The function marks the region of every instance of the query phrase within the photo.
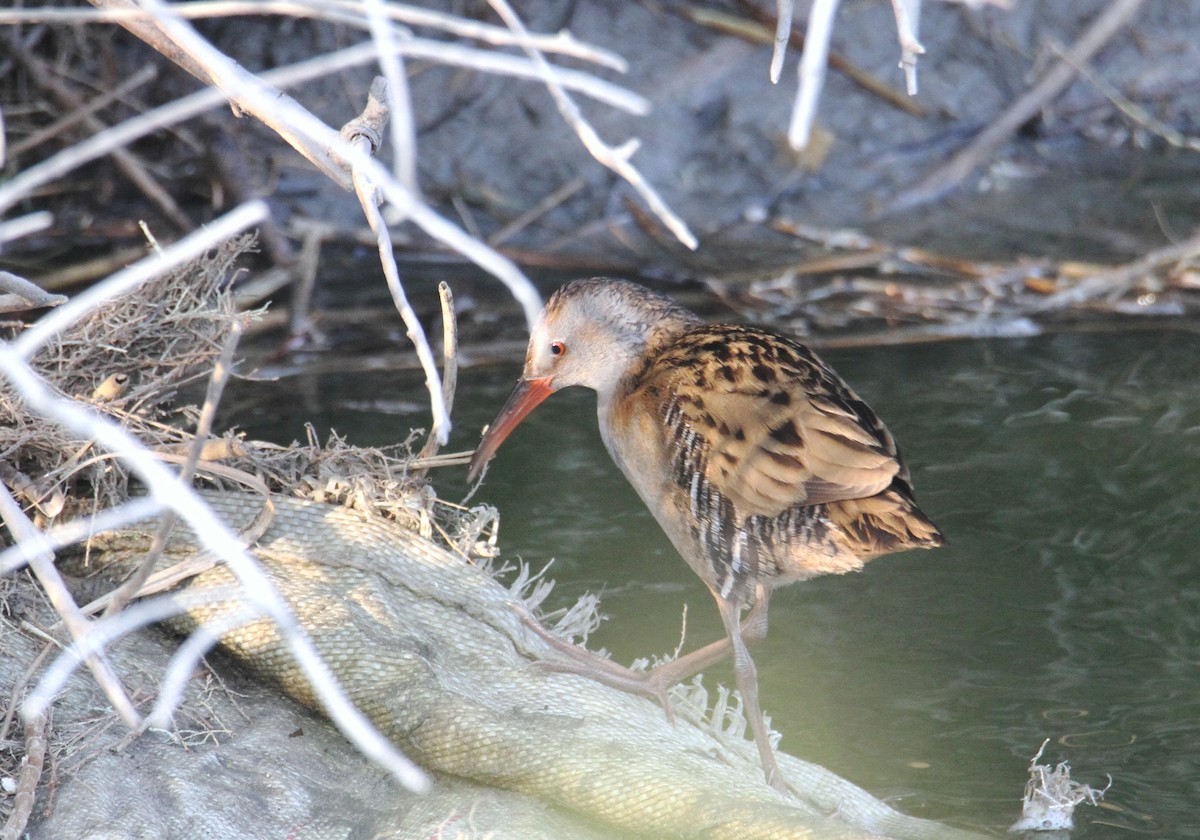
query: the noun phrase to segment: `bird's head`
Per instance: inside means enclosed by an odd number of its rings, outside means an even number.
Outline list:
[[[488,428],[472,460],[468,479],[473,480],[512,430],[541,402],[560,388],[578,385],[596,390],[603,402],[612,396],[621,381],[633,371],[652,347],[700,320],[669,299],[630,282],[599,278],[574,281],[560,288],[550,298],[532,330],[523,373],[512,394]]]

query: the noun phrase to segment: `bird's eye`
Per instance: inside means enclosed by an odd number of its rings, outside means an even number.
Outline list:
[[[560,341],[555,341],[550,344],[550,351],[553,356],[562,356],[566,351],[566,347],[564,343]]]

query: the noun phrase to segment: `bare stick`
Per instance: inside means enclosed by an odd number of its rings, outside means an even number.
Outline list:
[[[55,610],[64,622],[73,640],[78,643],[85,639],[93,626],[80,610],[53,562],[53,553],[45,544],[40,534],[17,504],[6,486],[0,484],[0,514],[14,538],[32,548],[28,555],[29,564]],[[141,719],[102,651],[87,658],[86,663],[96,681],[125,724],[131,728],[140,724]]]
[[[53,215],[47,211],[37,211],[6,221],[0,221],[0,245],[48,228],[53,222]],[[2,128],[2,113],[0,113],[0,128]],[[3,159],[2,149],[0,149],[0,160]]]
[[[769,74],[772,83],[777,84],[781,74],[787,46],[790,39],[794,9],[793,0],[776,0],[777,17],[773,43],[773,51]]]
[[[1155,117],[1144,108],[1126,97],[1087,63],[1076,63],[1070,53],[1061,45],[1052,41],[1047,44],[1052,51],[1062,59],[1071,63],[1079,74],[1085,78],[1131,120],[1153,134],[1159,136],[1170,145],[1195,151],[1200,151],[1200,138],[1187,135]]]
[[[89,101],[82,107],[14,143],[10,149],[10,154],[15,157],[30,149],[35,148],[55,137],[70,127],[112,103],[122,98],[132,91],[157,78],[157,66],[147,65],[114,89]],[[42,76],[37,76],[39,82],[43,81]]]
[[[453,293],[448,283],[443,281],[439,283],[439,295],[441,303],[443,320],[443,355],[444,359],[443,392],[447,413],[452,413],[456,393],[458,369],[458,335]]]
[[[0,833],[0,840],[17,840],[21,837],[33,809],[37,785],[41,775],[46,749],[46,715],[40,714],[31,717],[25,724],[25,754],[22,759],[11,813]]]
[[[385,90],[390,118],[394,174],[401,184],[414,195],[419,194],[416,165],[417,155],[416,127],[412,114],[411,98],[406,74],[401,54],[386,47],[395,39],[396,33],[386,14],[385,5],[382,0],[366,0],[364,7],[366,12],[371,36],[379,54],[379,59],[387,84]]]
[[[755,20],[750,20],[704,8],[689,8],[683,13],[696,23],[723,31],[752,42],[772,43],[774,36],[764,22],[767,18],[764,12],[750,0],[740,1]],[[856,65],[843,55],[830,48],[828,52],[828,67],[843,74],[853,83],[892,106],[914,116],[923,117],[928,116],[928,110],[918,102],[891,88],[882,81]],[[789,35],[789,43],[802,51],[805,41],[804,36],[793,27]]]
[[[788,133],[788,142],[793,150],[800,151],[806,148],[810,139],[812,126],[824,81],[833,22],[839,0],[814,0],[809,16],[804,43],[804,48],[798,68],[799,83]]]
[[[0,271],[0,293],[0,312],[23,311],[38,308],[59,306],[67,301],[66,296],[44,292],[40,287],[17,275],[6,271]]]
[[[176,14],[188,20],[217,17],[273,15],[321,19],[367,29],[362,7],[358,0],[295,0],[291,2],[276,0],[195,0],[175,7]],[[412,25],[438,29],[462,38],[499,46],[514,46],[518,41],[507,29],[440,12],[394,3],[383,7],[387,18]],[[154,20],[154,14],[135,7],[91,9],[41,7],[0,10],[0,25],[39,23],[121,23],[125,21]],[[544,52],[563,55],[610,68],[621,73],[628,72],[628,64],[622,56],[599,47],[578,41],[569,32],[563,31],[550,35],[534,35],[538,48]]]
[[[925,53],[924,47],[919,42],[916,34],[919,24],[921,0],[892,0],[893,9],[901,52],[900,66],[905,76],[907,93],[914,97],[918,92],[916,69],[918,56]]]
[[[586,186],[586,179],[577,176],[554,190],[546,196],[533,207],[526,211],[494,233],[488,239],[488,244],[494,247],[498,247],[514,235],[573,196]]]
[[[375,234],[386,281],[394,302],[407,328],[407,335],[414,345],[426,377],[426,386],[429,391],[433,421],[432,435],[443,446],[448,440],[451,424],[443,398],[441,380],[423,328],[418,317],[407,300],[395,261],[389,231],[378,206],[376,190],[369,175],[354,166],[353,177],[357,194],[370,227]],[[371,87],[367,105],[362,114],[343,127],[342,135],[351,145],[368,154],[372,154],[378,147],[388,120],[387,81],[377,76]]]
[[[699,244],[684,221],[674,213],[630,161],[640,144],[635,138],[617,147],[611,147],[602,140],[554,75],[548,63],[529,38],[523,23],[506,0],[489,0],[489,4],[520,39],[522,49],[534,63],[544,84],[550,92],[562,117],[576,133],[587,150],[596,160],[622,177],[637,191],[649,208],[680,242],[694,251]]]
[[[452,291],[447,283],[443,281],[438,284],[441,304],[443,327],[443,401],[447,415],[452,414],[457,381],[458,364],[457,357],[457,324]],[[437,454],[440,443],[432,430],[416,460],[427,463]],[[414,468],[413,476],[420,479],[426,474],[428,466]]]
[[[409,58],[425,60],[498,74],[530,79],[541,79],[542,75],[535,63],[520,57],[427,39],[411,38],[391,43],[388,47]],[[554,66],[550,72],[563,86],[602,103],[636,115],[644,115],[650,112],[650,103],[644,97],[587,73]],[[346,50],[373,50],[373,45],[365,44]],[[359,59],[354,63],[365,63],[365,59]]]
[[[1112,0],[1109,6],[1097,16],[1068,52],[1069,59],[1059,61],[1031,88],[1010,105],[1000,116],[946,163],[936,169],[911,188],[901,193],[887,205],[890,211],[907,209],[938,199],[959,186],[975,169],[978,165],[1042,108],[1066,89],[1077,75],[1076,67],[1084,64],[1134,17],[1144,0]]]

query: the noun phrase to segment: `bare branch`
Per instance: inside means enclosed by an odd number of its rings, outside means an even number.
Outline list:
[[[810,10],[803,51],[798,69],[799,83],[788,134],[788,142],[792,149],[799,151],[807,147],[817,106],[824,81],[833,22],[839,0],[816,0]]]
[[[41,775],[47,745],[46,732],[47,716],[39,714],[32,716],[25,724],[25,754],[22,759],[11,813],[0,833],[0,840],[16,840],[24,836],[24,830],[34,806],[36,788]]]
[[[357,194],[371,230],[375,233],[386,281],[394,302],[407,328],[407,335],[413,343],[426,377],[426,385],[430,393],[433,426],[432,435],[443,445],[447,442],[451,425],[442,394],[442,385],[432,353],[420,321],[408,301],[400,279],[392,248],[391,238],[376,199],[376,189],[369,176],[358,167],[354,165],[353,176]],[[388,120],[387,81],[378,76],[371,87],[368,104],[362,114],[343,128],[342,135],[350,144],[364,155],[371,155],[378,147]]]
[[[961,184],[979,164],[1043,107],[1066,89],[1075,78],[1078,67],[1087,63],[1093,55],[1128,23],[1141,7],[1143,0],[1112,0],[1109,6],[1096,17],[1068,52],[1068,59],[1059,61],[1031,88],[1013,102],[997,119],[947,162],[930,173],[915,185],[903,192],[889,203],[889,210],[902,210],[938,199]]]
[[[47,211],[37,211],[17,218],[5,221],[0,221],[0,245],[48,228],[53,222],[53,215]],[[2,113],[0,113],[0,129],[2,126]]]
[[[447,415],[452,413],[457,381],[458,364],[457,353],[457,326],[453,295],[449,285],[443,281],[438,287],[441,304],[443,327],[443,401]],[[437,454],[440,443],[432,430],[416,460],[427,463]],[[423,476],[428,470],[427,466],[414,469],[414,475],[418,477]]]
[[[412,114],[411,98],[406,74],[401,54],[388,48],[396,33],[386,14],[386,8],[383,0],[366,0],[365,5],[371,36],[379,55],[379,60],[387,83],[383,90],[391,120],[391,135],[393,154],[393,172],[403,187],[415,195],[419,194],[417,179],[417,142],[415,121]]]
[[[914,97],[918,92],[916,69],[918,56],[925,53],[924,47],[918,42],[917,33],[919,26],[921,0],[892,0],[893,9],[896,22],[897,34],[901,50],[901,59],[900,64],[905,76],[907,93]]]
[[[777,17],[773,45],[773,51],[769,74],[772,84],[778,83],[781,74],[787,46],[791,36],[791,32],[794,8],[793,0],[777,0]]]
[[[326,20],[366,29],[369,25],[364,17],[362,5],[355,0],[212,0],[195,0],[174,6],[175,13],[187,20],[220,17],[275,15]],[[389,3],[383,9],[389,19],[415,26],[437,29],[462,38],[498,46],[513,46],[519,42],[507,29],[436,11],[403,4]],[[134,6],[96,9],[44,7],[0,10],[0,25],[40,23],[113,23],[154,20],[154,14]],[[599,47],[578,41],[567,31],[547,35],[533,35],[540,51],[572,57],[623,73],[628,72],[628,64],[622,56]]]
[[[522,48],[534,63],[543,82],[549,90],[562,117],[577,134],[586,149],[596,160],[622,177],[638,192],[649,208],[682,244],[693,250],[698,247],[698,242],[684,221],[673,212],[630,161],[640,142],[633,138],[619,147],[612,147],[605,143],[586,119],[555,76],[545,58],[532,43],[523,24],[506,0],[489,0],[490,5],[520,39]]]
[[[15,539],[27,547],[29,564],[55,610],[62,618],[75,643],[79,643],[88,636],[92,628],[91,623],[80,610],[53,562],[53,554],[42,539],[40,534],[18,505],[6,486],[0,483],[0,514]],[[127,726],[134,728],[142,721],[119,680],[101,650],[86,657],[86,663],[97,683]]]
[[[6,294],[0,295],[0,312],[24,311],[37,308],[58,306],[68,301],[64,295],[50,294],[26,279],[7,271],[0,271],[0,291]]]

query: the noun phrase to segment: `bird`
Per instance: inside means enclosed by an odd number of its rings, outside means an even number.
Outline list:
[[[916,504],[910,472],[893,435],[869,406],[812,349],[788,337],[752,326],[709,323],[666,296],[624,279],[591,278],[571,281],[552,294],[533,327],[521,377],[474,451],[467,478],[474,483],[506,438],[534,408],[559,389],[578,385],[596,391],[600,435],[609,454],[680,554],[714,596],[726,633],[725,638],[647,670],[634,671],[546,632],[541,635],[568,659],[555,667],[659,700],[671,717],[667,689],[729,656],[767,784],[785,791],[759,701],[757,673],[747,646],[767,636],[769,595],[775,587],[823,575],[859,571],[869,559],[901,550],[939,547],[946,542],[941,531]]]

